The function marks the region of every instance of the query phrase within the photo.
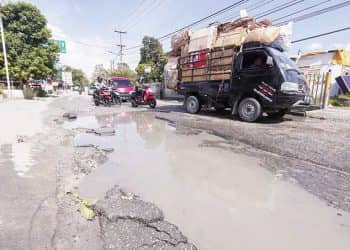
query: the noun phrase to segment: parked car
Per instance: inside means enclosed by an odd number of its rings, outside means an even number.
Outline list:
[[[123,77],[113,77],[109,79],[108,83],[112,88],[113,90],[118,92],[120,95],[122,101],[126,101],[130,99],[130,95],[133,90],[134,92],[134,87],[130,80],[130,79]]]
[[[97,88],[96,86],[90,86],[88,90],[88,95],[93,95]]]
[[[43,81],[39,80],[33,80],[35,81],[31,81],[29,84],[29,85],[33,90],[38,89],[42,89]]]
[[[74,85],[76,86],[73,86],[72,90],[74,91],[78,91],[76,92],[80,91],[80,86],[78,85]]]

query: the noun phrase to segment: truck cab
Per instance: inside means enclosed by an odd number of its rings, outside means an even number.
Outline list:
[[[240,48],[232,48],[231,59],[231,66],[229,66],[229,53],[222,50],[221,57],[219,52],[208,51],[204,66],[199,68],[194,68],[192,63],[192,79],[189,75],[188,69],[180,61],[179,66],[180,72],[179,76],[178,91],[186,96],[185,103],[185,107],[189,113],[197,113],[202,106],[214,107],[218,110],[230,108],[233,115],[238,114],[241,119],[248,122],[253,122],[257,120],[265,113],[272,117],[281,117],[290,109],[292,105],[300,101],[303,101],[307,92],[306,83],[302,74],[293,61],[288,58],[280,49],[268,46],[252,44],[247,44]],[[195,72],[202,72],[201,76]]]

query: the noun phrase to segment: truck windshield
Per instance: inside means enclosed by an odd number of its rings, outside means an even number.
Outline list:
[[[283,53],[276,49],[272,48],[270,48],[271,53],[273,54],[276,60],[280,67],[284,70],[294,70],[298,72],[300,71],[298,69],[294,62],[290,59]]]

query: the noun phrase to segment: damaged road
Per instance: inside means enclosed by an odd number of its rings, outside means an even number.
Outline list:
[[[350,226],[349,165],[349,123],[288,116],[280,122],[264,119],[260,123],[250,124],[231,119],[227,113],[218,114],[204,109],[199,115],[185,114],[180,103],[160,101],[155,113],[146,108],[131,108],[127,103],[117,107],[95,107],[88,96],[66,96],[53,100],[43,112],[43,128],[31,135],[24,132],[15,134],[12,144],[5,144],[0,147],[0,160],[4,184],[12,190],[0,199],[1,205],[8,217],[0,216],[0,249],[7,249],[228,249],[347,249],[349,245]],[[86,220],[79,212],[80,204],[66,193],[72,193],[97,202],[91,207],[96,215],[93,220]],[[14,159],[13,154],[21,150],[29,159]],[[14,209],[11,201],[18,205]],[[69,120],[67,114],[75,117]]]
[[[164,216],[161,210],[151,203],[140,200],[139,197],[130,194],[126,194],[118,187],[116,186],[107,192],[104,200],[100,201],[96,204],[94,209],[99,216],[99,222],[101,231],[101,235],[104,245],[104,249],[178,249],[186,250],[197,249],[191,244],[189,244],[187,239],[176,226],[164,220]]]

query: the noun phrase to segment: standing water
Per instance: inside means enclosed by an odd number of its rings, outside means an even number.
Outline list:
[[[163,210],[166,220],[177,225],[186,236],[200,249],[294,249],[338,249],[350,249],[350,215],[344,212],[343,216],[337,216],[337,210],[327,206],[326,204],[297,186],[280,180],[274,175],[260,166],[260,159],[233,152],[212,147],[202,147],[206,143],[211,144],[225,142],[220,138],[203,132],[199,134],[184,134],[162,121],[155,119],[154,113],[141,112],[96,117],[100,126],[113,126],[116,130],[116,135],[102,138],[96,136],[81,134],[77,137],[75,143],[86,140],[93,142],[99,147],[111,147],[115,149],[108,161],[82,180],[79,193],[84,197],[103,198],[105,192],[116,184],[129,191],[140,195],[144,200],[153,202]]]

